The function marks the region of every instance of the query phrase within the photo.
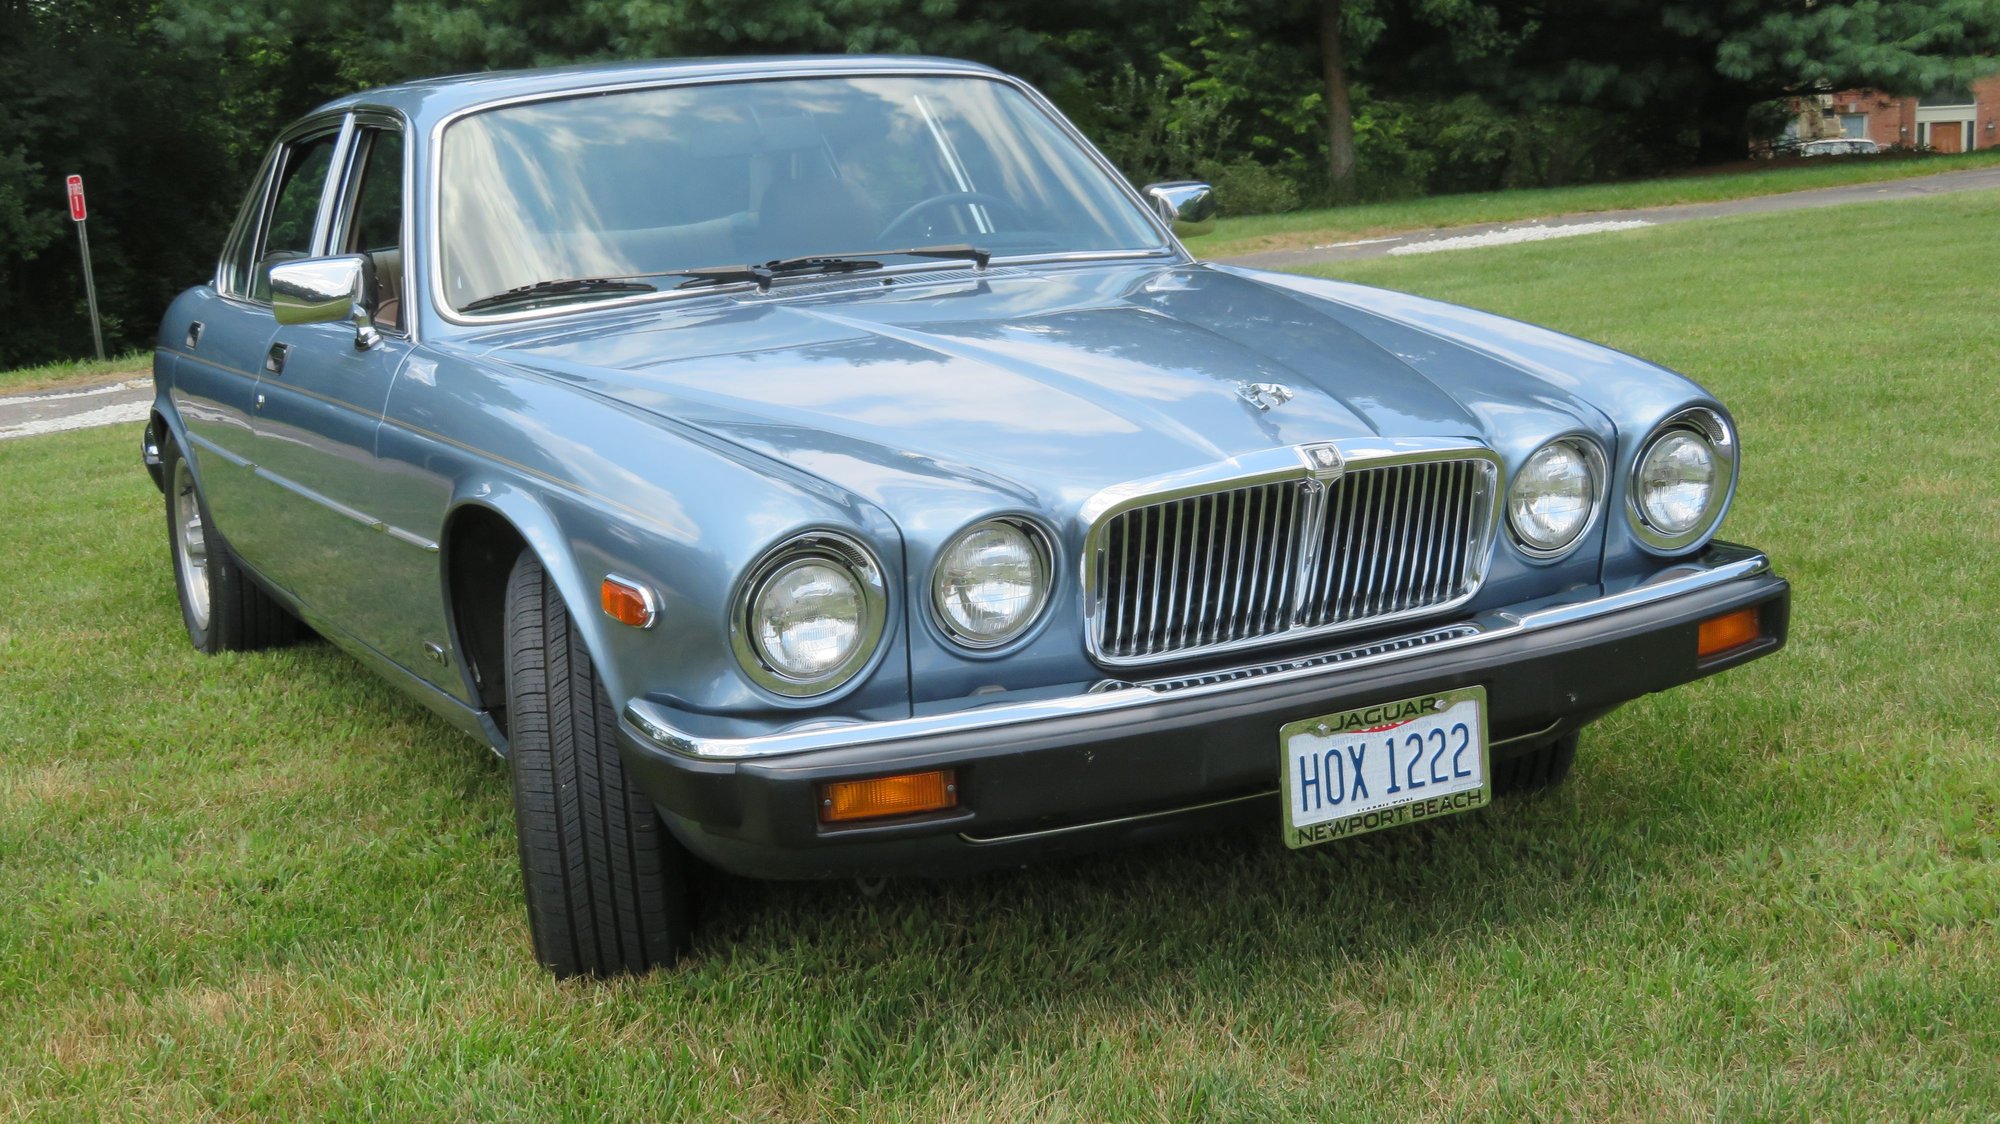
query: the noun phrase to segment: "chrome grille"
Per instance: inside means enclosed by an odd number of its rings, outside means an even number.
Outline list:
[[[1483,634],[1479,625],[1458,624],[1348,649],[1209,673],[1131,683],[1111,679],[1093,687],[1093,691],[1125,687],[1136,687],[1162,694],[1191,688],[1252,679],[1276,673],[1369,660],[1453,640],[1461,640]]]
[[[1448,608],[1469,598],[1481,581],[1491,536],[1496,467],[1491,455],[1459,452],[1356,463],[1334,474],[1302,468],[1247,484],[1222,485],[1149,503],[1145,496],[1122,504],[1093,528],[1094,560],[1091,638],[1094,655],[1106,663],[1129,664],[1242,647],[1389,622]]]
[[[1367,620],[1451,601],[1459,595],[1472,562],[1466,548],[1476,536],[1469,520],[1474,513],[1481,464],[1460,459],[1355,471],[1329,488],[1329,513],[1321,540],[1327,564],[1319,567],[1319,584],[1304,610],[1302,623],[1314,625]]]

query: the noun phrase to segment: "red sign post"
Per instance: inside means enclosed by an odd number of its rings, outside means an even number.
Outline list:
[[[87,210],[81,175],[66,176],[66,194],[70,217],[76,225],[79,235],[87,300],[97,358],[101,361],[105,358],[87,234]]]

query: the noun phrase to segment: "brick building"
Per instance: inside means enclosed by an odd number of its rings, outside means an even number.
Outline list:
[[[2000,147],[2000,74],[1972,82],[1969,88],[1918,97],[1900,97],[1873,90],[1848,90],[1818,99],[1821,116],[1816,135],[1871,139],[1885,146],[1929,147],[1940,152],[1960,152]]]

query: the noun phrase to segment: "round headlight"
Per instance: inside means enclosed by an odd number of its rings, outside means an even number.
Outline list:
[[[829,562],[806,560],[788,564],[772,575],[759,590],[752,609],[752,624],[760,653],[773,668],[800,680],[818,680],[850,658],[859,646],[864,615],[860,588],[853,575]]]
[[[1697,406],[1667,419],[1645,443],[1635,463],[1629,488],[1631,507],[1628,518],[1641,542],[1661,551],[1677,551],[1693,546],[1716,527],[1726,507],[1733,484],[1735,461],[1734,435],[1725,419],[1714,410]]]
[[[866,663],[882,633],[885,619],[884,585],[879,566],[859,545],[833,535],[815,534],[785,543],[761,560],[747,589],[734,634],[740,659],[756,681],[779,693],[797,696],[822,694],[851,679]]]
[[[1524,551],[1536,557],[1554,557],[1575,545],[1591,523],[1602,489],[1602,454],[1591,444],[1566,438],[1544,446],[1531,455],[1511,484],[1508,496],[1509,521]]]
[[[1649,525],[1668,536],[1681,536],[1700,525],[1716,483],[1717,469],[1714,452],[1705,440],[1687,430],[1667,433],[1652,444],[1640,461],[1636,490],[1643,515]]]
[[[1036,619],[1048,597],[1051,571],[1049,549],[1039,532],[1013,521],[995,520],[976,525],[956,537],[941,554],[933,575],[933,602],[940,623],[953,640],[967,647],[986,648],[1001,645],[1019,635]]]

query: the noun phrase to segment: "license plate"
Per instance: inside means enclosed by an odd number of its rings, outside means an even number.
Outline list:
[[[1384,828],[1486,806],[1491,799],[1483,687],[1470,687],[1333,713],[1288,724],[1280,732],[1285,813],[1283,823],[1286,845],[1295,849]]]

